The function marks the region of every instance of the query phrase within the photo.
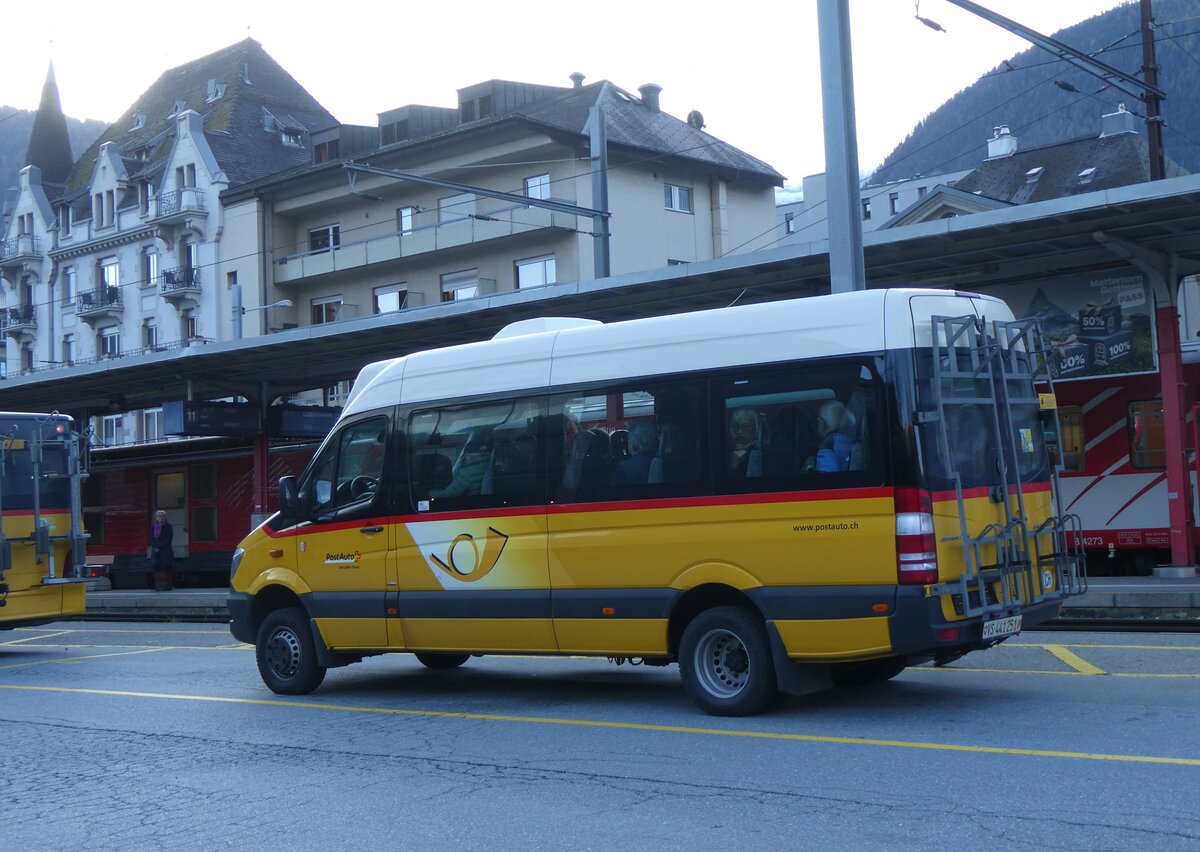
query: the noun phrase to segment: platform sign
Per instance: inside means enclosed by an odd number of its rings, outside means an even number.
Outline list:
[[[259,407],[251,404],[198,401],[170,401],[163,404],[163,414],[164,434],[171,436],[205,437],[210,436],[254,436],[260,434],[262,427]]]
[[[268,408],[268,431],[271,438],[322,438],[329,433],[341,412],[341,407],[278,405]]]

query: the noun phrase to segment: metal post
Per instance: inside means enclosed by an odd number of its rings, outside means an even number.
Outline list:
[[[607,179],[608,165],[605,118],[602,106],[594,105],[589,110],[590,145],[592,169],[592,208],[603,213],[608,213],[608,184]],[[594,277],[598,279],[608,277],[610,273],[609,233],[607,217],[603,215],[593,215]]]
[[[1143,58],[1143,76],[1147,87],[1144,96],[1146,110],[1149,157],[1149,171],[1151,180],[1162,180],[1165,176],[1165,153],[1164,155],[1160,96],[1156,92],[1158,87],[1157,66],[1151,0],[1140,0],[1140,14]]]
[[[859,212],[858,167],[848,0],[818,0],[818,19],[825,145],[831,292],[838,293],[866,289],[862,242],[862,230]]]
[[[244,311],[242,303],[241,285],[236,283],[231,285],[232,311],[232,340],[241,340],[243,335],[243,330],[242,326],[244,315]]]

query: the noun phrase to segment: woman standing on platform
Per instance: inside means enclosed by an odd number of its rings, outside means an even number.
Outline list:
[[[159,591],[172,590],[173,549],[172,545],[173,529],[167,520],[166,512],[158,509],[150,533],[150,544],[148,550],[149,565],[154,574],[154,590]]]

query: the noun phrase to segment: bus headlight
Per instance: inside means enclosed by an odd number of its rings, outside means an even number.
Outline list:
[[[233,553],[231,561],[230,580],[230,585],[232,586],[234,577],[236,574],[242,560],[245,552],[243,548],[237,547]]]

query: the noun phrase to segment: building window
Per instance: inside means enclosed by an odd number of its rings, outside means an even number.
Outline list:
[[[101,295],[111,301],[118,296],[120,284],[119,263],[115,257],[100,260],[100,277],[101,285],[106,291]]]
[[[144,346],[148,349],[154,350],[158,348],[159,344],[159,330],[157,325],[151,321],[147,321],[143,327]]]
[[[162,419],[163,413],[161,408],[147,409],[142,412],[142,439],[146,442],[162,441],[164,439]]]
[[[479,278],[477,269],[471,269],[441,275],[442,302],[458,301],[475,297],[478,291]]]
[[[340,246],[340,226],[335,224],[309,230],[309,252],[323,252]]]
[[[281,130],[281,142],[285,145],[291,147],[304,147],[302,130],[291,128],[285,128]]]
[[[862,219],[865,221],[871,218],[871,198],[865,198],[861,200]]]
[[[892,216],[899,212],[899,193],[895,192],[889,193],[889,211]]]
[[[665,209],[685,213],[692,213],[692,190],[687,187],[669,184],[664,184]]]
[[[549,174],[540,174],[535,176],[524,178],[524,185],[525,195],[530,198],[545,200],[550,198],[550,178]]]
[[[122,437],[122,415],[107,415],[102,418],[101,425],[101,437],[103,446],[114,446],[120,444]]]
[[[1164,435],[1164,413],[1161,399],[1130,403],[1128,410],[1128,429],[1130,445],[1130,464],[1134,469],[1165,468],[1166,455]]]
[[[341,295],[312,299],[311,306],[311,321],[313,325],[337,321],[340,317],[343,300]]]
[[[75,359],[75,340],[74,335],[70,334],[63,335],[61,354],[62,361],[65,365],[69,366],[73,364]]]
[[[313,148],[313,163],[321,163],[336,159],[340,156],[340,144],[338,139],[333,139],[328,141],[316,144]]]
[[[196,169],[194,164],[186,164],[176,168],[176,185],[177,189],[192,188],[196,187]]]
[[[120,334],[119,327],[114,326],[109,328],[103,329],[99,332],[98,346],[100,357],[105,358],[115,357],[120,354]]]
[[[327,406],[335,407],[344,405],[351,388],[351,381],[341,381],[336,384],[323,389],[323,404]]]
[[[93,220],[97,228],[110,227],[114,221],[114,204],[115,198],[112,189],[104,192],[93,194]]]
[[[407,285],[402,283],[375,288],[373,292],[374,314],[380,314],[400,311],[406,306],[407,296]]]
[[[516,284],[518,289],[524,289],[554,283],[556,279],[556,264],[554,255],[516,261]]]
[[[70,204],[64,204],[60,211],[60,236],[67,237],[71,236],[73,225],[73,212]]]
[[[24,344],[21,349],[21,367],[23,372],[32,372],[34,368],[34,352],[32,344]]]
[[[140,182],[138,185],[138,194],[139,212],[143,215],[149,214],[150,209],[150,202],[153,195],[153,185],[148,182]]]
[[[383,125],[381,129],[381,145],[387,145],[407,140],[409,135],[409,123],[407,118],[399,121]]]
[[[789,212],[785,214],[785,233],[792,234],[797,232],[798,225],[794,213]]]
[[[158,273],[158,253],[152,248],[148,248],[144,250],[142,257],[142,287],[153,287],[157,285]]]
[[[416,208],[411,206],[397,208],[397,227],[400,234],[411,234],[414,228],[414,219],[416,212]]]
[[[442,224],[464,220],[474,215],[476,196],[472,193],[464,193],[439,199],[439,223]]]
[[[182,337],[186,340],[190,340],[199,337],[198,328],[198,321],[194,314],[186,314],[182,319]]]
[[[70,304],[74,302],[77,291],[76,269],[72,265],[71,267],[65,267],[63,271],[62,292],[62,300],[64,304]]]

